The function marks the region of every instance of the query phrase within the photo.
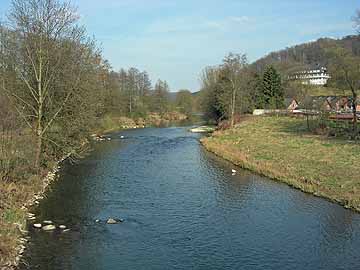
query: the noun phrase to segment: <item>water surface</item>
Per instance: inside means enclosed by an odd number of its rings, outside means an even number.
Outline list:
[[[96,144],[93,152],[78,164],[63,167],[59,180],[41,203],[36,212],[39,221],[51,219],[58,224],[64,224],[72,228],[68,233],[35,231],[31,229],[31,239],[21,269],[205,269],[360,269],[360,215],[337,205],[290,188],[284,185],[239,169],[235,177],[231,173],[232,165],[205,151],[198,142],[199,135],[188,133],[186,128],[165,128],[136,130],[112,134],[112,141]],[[123,223],[107,226],[104,221],[110,217],[124,219]],[[102,222],[96,223],[96,218]]]

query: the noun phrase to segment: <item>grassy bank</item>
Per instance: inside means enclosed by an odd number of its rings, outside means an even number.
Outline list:
[[[230,130],[216,132],[213,136],[202,140],[203,145],[210,151],[242,167],[283,182],[307,192],[339,202],[345,206],[360,210],[360,179],[358,167],[360,163],[360,144],[343,140],[327,138],[306,133],[306,122],[302,119],[283,117],[261,117],[247,119],[235,128]]]

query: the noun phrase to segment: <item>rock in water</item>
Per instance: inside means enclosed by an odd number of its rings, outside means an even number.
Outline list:
[[[67,227],[64,225],[60,225],[59,228],[63,230],[65,230]]]
[[[110,218],[107,220],[107,224],[117,224],[118,222],[118,221],[112,218]]]
[[[33,224],[34,229],[35,228],[39,228],[38,229],[42,228],[42,224],[38,223],[37,224]]]
[[[232,169],[232,172],[233,174],[237,172],[235,169]]]
[[[50,224],[48,225],[47,225],[41,228],[45,231],[51,231],[56,229],[56,226],[51,224]]]

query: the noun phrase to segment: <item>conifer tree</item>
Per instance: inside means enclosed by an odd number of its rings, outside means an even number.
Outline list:
[[[283,107],[284,105],[284,92],[282,86],[281,77],[274,67],[270,65],[265,70],[263,77],[263,84],[262,86],[264,102],[265,102],[265,106],[270,109],[278,109]]]

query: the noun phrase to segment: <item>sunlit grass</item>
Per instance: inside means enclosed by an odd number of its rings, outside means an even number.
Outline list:
[[[275,179],[282,181],[300,189],[338,201],[345,205],[360,209],[360,177],[358,167],[360,163],[360,145],[346,140],[331,139],[306,133],[306,122],[302,119],[283,117],[260,117],[247,120],[234,129],[215,133],[213,137],[203,139],[204,145],[211,151],[230,160],[239,165]]]

